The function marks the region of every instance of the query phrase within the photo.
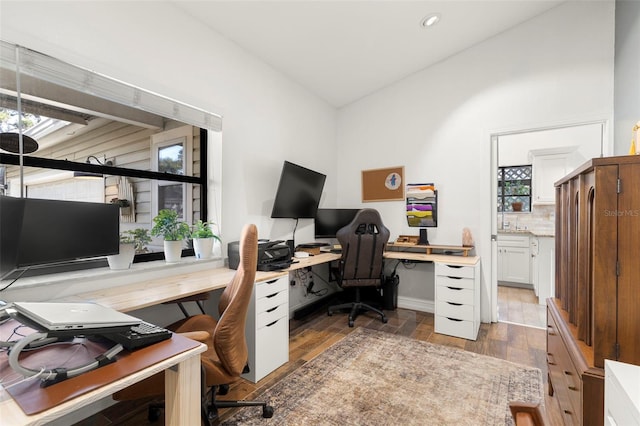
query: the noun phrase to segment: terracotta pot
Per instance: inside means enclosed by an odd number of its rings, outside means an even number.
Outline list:
[[[512,205],[512,209],[515,213],[516,212],[522,211],[523,203],[521,202],[513,202]]]

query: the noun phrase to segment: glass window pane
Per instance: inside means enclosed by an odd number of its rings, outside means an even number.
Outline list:
[[[158,186],[158,210],[167,209],[171,209],[178,212],[179,217],[183,217],[183,184],[170,184],[166,185]]]
[[[166,146],[158,149],[158,171],[161,172],[184,175],[183,151],[184,151],[182,144],[176,144],[174,145]]]

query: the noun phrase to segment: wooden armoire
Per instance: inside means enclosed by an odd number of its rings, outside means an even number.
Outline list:
[[[604,421],[604,360],[608,359],[640,365],[640,156],[618,156],[592,159],[556,183],[556,277],[555,298],[547,299],[547,361],[551,395],[557,397],[567,425],[602,425]]]

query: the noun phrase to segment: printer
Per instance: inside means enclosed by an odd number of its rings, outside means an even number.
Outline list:
[[[257,270],[262,271],[269,271],[285,269],[292,263],[292,255],[290,247],[281,240],[275,241],[271,241],[259,240],[258,245],[258,255]],[[237,269],[240,260],[239,245],[239,241],[228,243],[228,250],[229,268],[233,269]]]

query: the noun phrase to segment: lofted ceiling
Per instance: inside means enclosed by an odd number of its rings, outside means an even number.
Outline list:
[[[348,0],[226,1],[174,0],[174,5],[279,71],[338,108],[348,104],[530,19],[568,0],[450,0],[446,1],[420,0],[407,1],[403,0],[384,1]],[[436,25],[425,29],[421,24],[422,19],[433,13],[439,14],[441,19]]]

